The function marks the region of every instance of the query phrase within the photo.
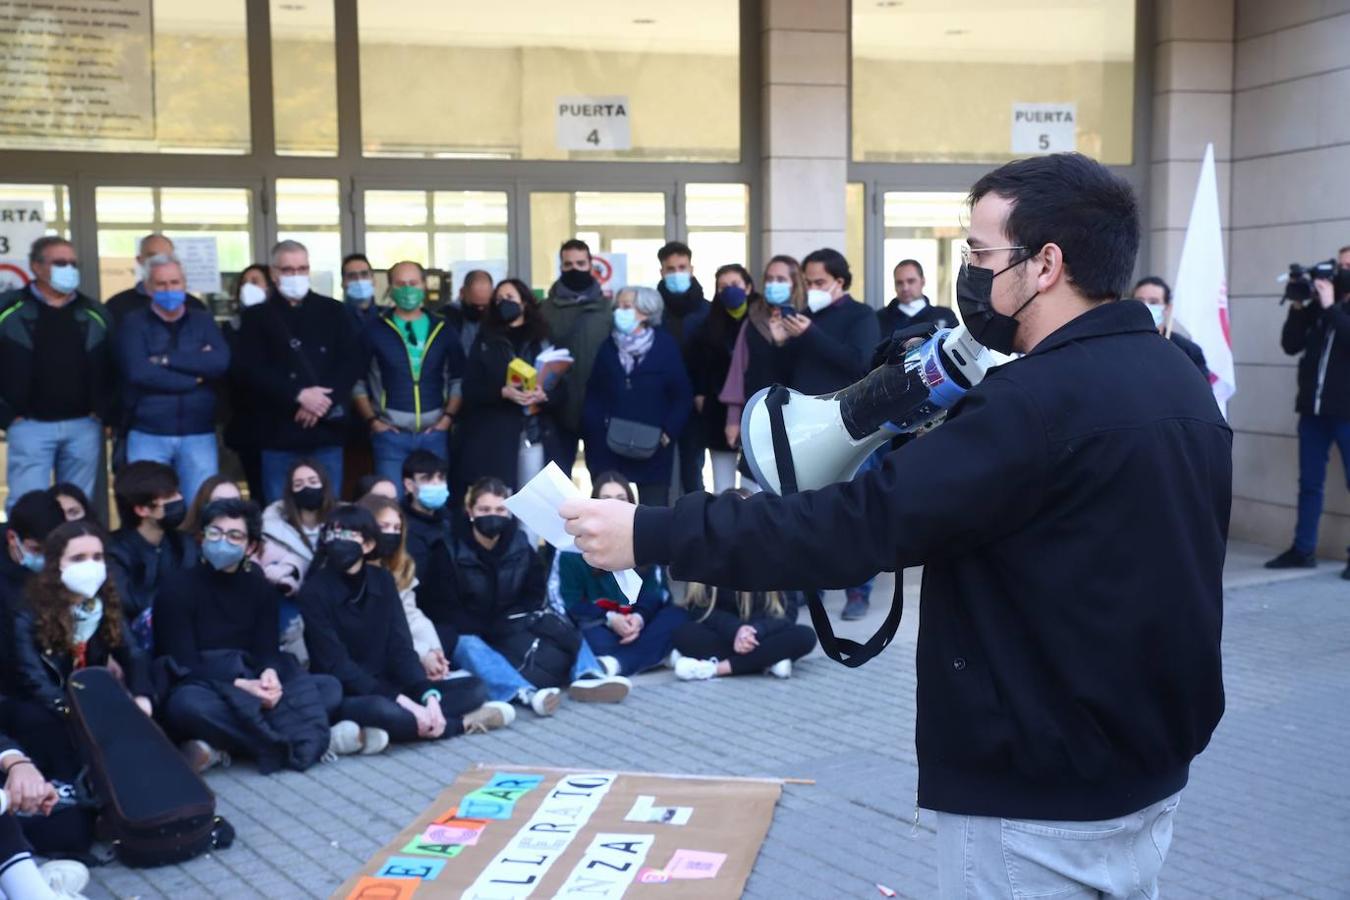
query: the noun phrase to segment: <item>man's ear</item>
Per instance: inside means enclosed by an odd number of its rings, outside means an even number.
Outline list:
[[[1061,247],[1054,243],[1046,243],[1034,259],[1037,288],[1042,292],[1049,289],[1066,277],[1063,252]]]

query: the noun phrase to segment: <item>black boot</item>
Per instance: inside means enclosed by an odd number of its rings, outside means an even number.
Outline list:
[[[1316,568],[1317,564],[1315,556],[1311,554],[1305,554],[1292,547],[1281,554],[1265,563],[1265,568],[1272,569]]]

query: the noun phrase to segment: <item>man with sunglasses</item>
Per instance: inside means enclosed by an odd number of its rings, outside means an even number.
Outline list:
[[[964,324],[988,348],[1022,356],[994,369],[956,405],[942,426],[888,454],[879,470],[815,492],[743,501],[691,494],[667,510],[596,501],[572,501],[560,510],[588,563],[608,569],[669,562],[673,578],[749,590],[816,588],[855,583],[876,571],[924,565],[917,657],[918,805],[936,811],[941,896],[1154,896],[1190,762],[1204,749],[1224,710],[1221,664],[1222,572],[1231,502],[1231,435],[1204,377],[1161,336],[1141,304],[1117,302],[1128,289],[1139,241],[1138,207],[1129,186],[1098,163],[1078,154],[1057,154],[1009,163],[981,178],[972,189],[969,240],[956,290]],[[879,651],[900,621],[895,613],[870,647],[852,646],[851,665]]]

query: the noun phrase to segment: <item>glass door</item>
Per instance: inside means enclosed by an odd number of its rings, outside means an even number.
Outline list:
[[[960,263],[959,245],[964,239],[963,221],[968,214],[965,194],[960,192],[922,191],[884,191],[882,199],[881,245],[882,267],[882,288],[876,292],[883,305],[895,297],[893,271],[902,260],[914,260],[920,263],[926,280],[925,293],[932,304],[955,309],[955,279]]]
[[[598,262],[594,272],[608,295],[629,284],[655,286],[661,277],[657,252],[667,239],[667,211],[670,207],[670,193],[666,190],[638,192],[600,191],[532,191],[529,195],[531,286],[540,293],[546,292],[559,273],[559,249],[563,242],[575,238],[586,241]]]

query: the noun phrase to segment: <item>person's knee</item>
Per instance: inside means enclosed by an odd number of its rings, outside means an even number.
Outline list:
[[[817,641],[817,636],[811,628],[803,625],[793,626],[792,635],[792,649],[791,658],[795,659],[805,656],[815,648]]]
[[[214,705],[215,695],[208,690],[191,685],[185,685],[172,692],[164,704],[163,717],[171,731],[180,732],[186,737],[199,737],[202,726],[212,720],[207,705]]]

